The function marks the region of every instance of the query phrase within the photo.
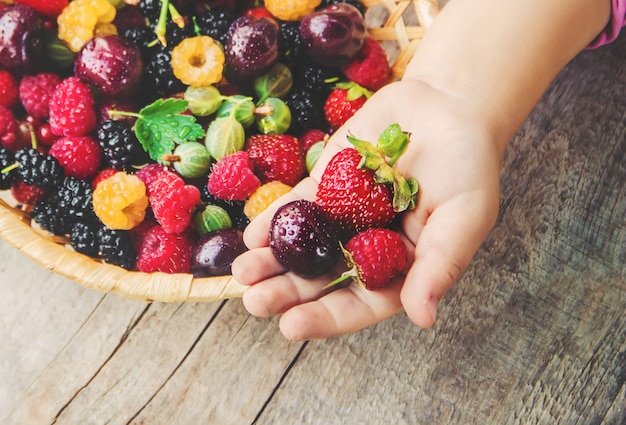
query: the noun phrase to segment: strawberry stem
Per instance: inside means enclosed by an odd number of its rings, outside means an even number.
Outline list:
[[[0,171],[1,174],[6,174],[12,171],[20,166],[20,164],[19,162],[15,162],[15,163],[9,165],[5,167],[1,170]]]
[[[346,260],[346,265],[350,268],[338,277],[325,286],[324,290],[325,289],[335,286],[347,280],[347,279],[351,279],[356,282],[363,287],[364,285],[360,276],[359,270],[357,264],[356,264],[350,251],[346,250],[340,241],[340,248]]]
[[[180,15],[179,11],[176,8],[173,4],[169,3],[168,6],[168,10],[173,22],[177,24],[178,27],[182,29],[185,28],[186,23],[184,17]]]
[[[169,5],[169,0],[161,0],[161,8],[160,12],[159,19],[155,28],[155,33],[158,39],[163,46],[167,46],[166,33],[166,28],[167,20]]]

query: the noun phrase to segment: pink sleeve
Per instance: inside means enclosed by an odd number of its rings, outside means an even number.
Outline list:
[[[611,18],[607,26],[604,30],[587,48],[596,48],[609,43],[616,39],[622,27],[626,25],[626,0],[612,0],[612,11]]]

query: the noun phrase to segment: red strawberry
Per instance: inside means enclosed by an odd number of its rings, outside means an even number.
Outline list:
[[[368,37],[364,46],[356,56],[347,66],[342,69],[347,78],[370,90],[376,91],[387,83],[391,71],[386,53],[378,41]]]
[[[408,258],[408,252],[404,243],[398,233],[386,228],[372,228],[358,234],[351,238],[342,250],[345,256],[347,264],[351,269],[344,273],[337,279],[329,284],[329,286],[336,284],[346,279],[351,278],[368,290],[382,289],[388,286],[394,278],[402,272],[406,266]]]
[[[305,171],[305,163],[304,156],[297,138],[289,135],[272,135],[258,134],[250,137],[246,142],[245,150],[254,166],[254,171],[260,180],[262,184],[272,181],[279,181],[289,186],[293,186],[299,182]]]
[[[218,199],[235,200],[246,200],[261,184],[258,177],[252,172],[252,163],[246,152],[241,151],[226,156],[222,158],[213,166],[208,182],[208,191]]]
[[[328,164],[320,180],[315,200],[337,221],[344,232],[348,235],[373,227],[386,227],[396,215],[392,204],[393,196],[392,185],[378,184],[374,179],[374,170],[359,167],[363,157],[355,148],[346,148],[337,153]]]
[[[406,149],[409,142],[409,134],[401,131],[399,124],[392,124],[380,134],[376,146],[348,134],[348,141],[356,148],[347,148],[340,151],[332,158],[321,177],[316,196],[316,200],[339,224],[347,236],[374,227],[386,227],[398,213],[414,207],[417,199],[418,186],[415,179],[406,180],[397,169],[392,167]]]
[[[15,0],[15,3],[19,4],[23,4],[29,6],[39,12],[49,17],[56,18],[61,12],[68,4],[70,0]]]
[[[363,87],[353,82],[339,83],[331,92],[327,98],[324,105],[324,113],[327,121],[332,129],[336,129],[343,125],[359,109],[360,109],[372,93]]]

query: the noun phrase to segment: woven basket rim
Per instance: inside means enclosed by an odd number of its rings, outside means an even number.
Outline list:
[[[130,271],[87,256],[67,248],[65,243],[32,227],[26,213],[20,209],[12,206],[0,197],[0,237],[40,266],[86,287],[105,293],[115,293],[124,297],[149,302],[208,302],[242,297],[246,287],[237,282],[231,275],[195,278],[190,274],[145,273],[137,271]],[[368,9],[377,6],[385,6],[388,11],[388,16],[382,25],[368,28],[369,36],[381,42],[392,41],[399,43],[399,54],[391,65],[392,71],[391,80],[401,78],[407,64],[428,27],[439,11],[439,2],[435,0],[406,0],[402,1],[382,0],[361,0]],[[411,5],[417,18],[417,23],[406,24],[404,18],[404,13]]]

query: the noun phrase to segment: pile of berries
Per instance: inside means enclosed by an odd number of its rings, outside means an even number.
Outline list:
[[[385,51],[367,34],[363,5],[357,1],[311,0],[285,1],[217,0],[141,0],[133,2],[106,0],[15,0],[13,4],[0,4],[0,168],[0,190],[10,191],[18,207],[30,214],[36,226],[68,240],[73,250],[131,270],[204,275],[229,274],[231,261],[244,250],[241,231],[258,214],[307,175],[317,158],[326,138],[359,109],[368,97],[388,81],[390,71]]]

